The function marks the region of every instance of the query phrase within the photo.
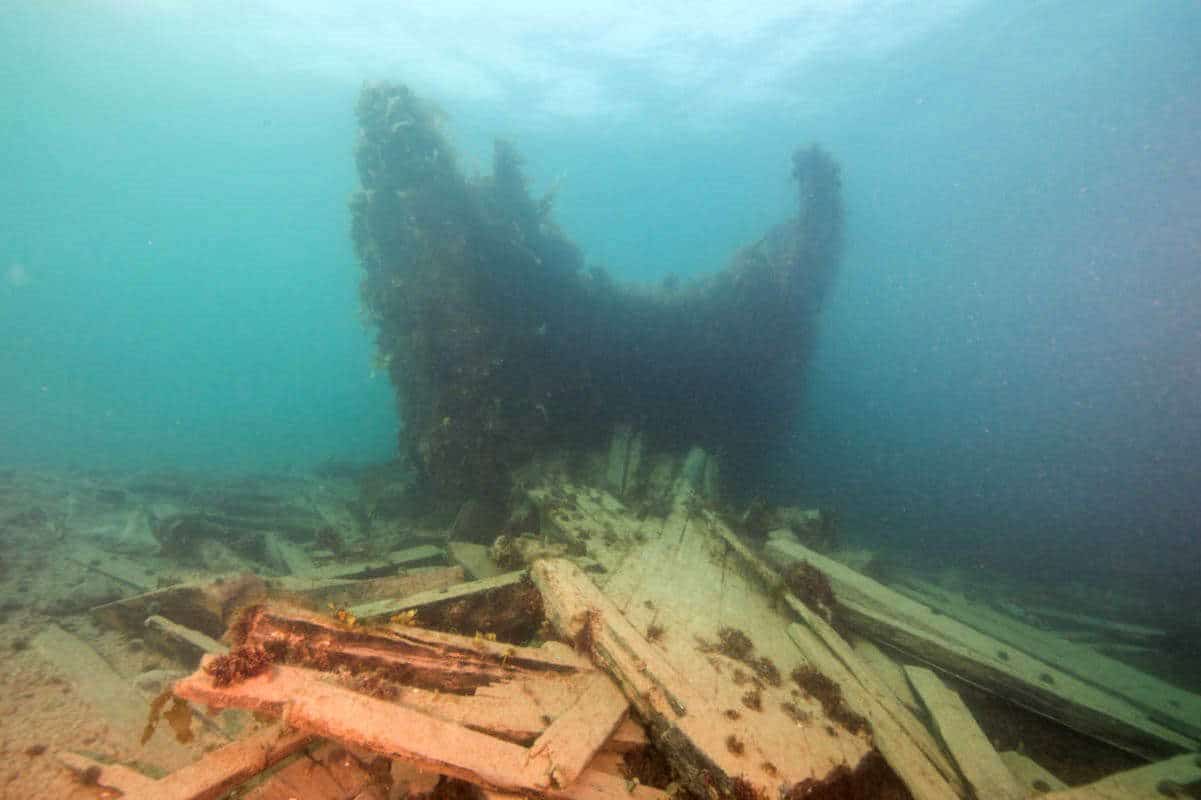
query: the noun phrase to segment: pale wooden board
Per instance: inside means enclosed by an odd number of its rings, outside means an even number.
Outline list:
[[[126,795],[127,800],[213,800],[305,746],[311,738],[306,734],[294,731],[286,732],[279,727],[273,726],[207,754],[199,760],[174,772],[150,785]]]
[[[1052,791],[1068,788],[1067,784],[1027,756],[1015,751],[1003,751],[998,754],[1002,761],[1018,783],[1031,795],[1036,795]]]
[[[1024,800],[1026,793],[1006,767],[957,693],[945,686],[935,673],[923,667],[907,666],[905,671],[913,687],[929,713],[940,736],[976,796],[984,800]]]
[[[872,726],[873,738],[882,755],[906,785],[915,800],[953,800],[965,796],[943,776],[911,736],[894,718],[895,709],[890,709],[864,688],[846,666],[826,647],[816,633],[803,626],[794,624],[789,627],[789,634],[814,668],[838,684],[849,707],[869,720]]]
[[[485,545],[467,542],[449,542],[447,547],[451,560],[461,566],[473,580],[488,578],[503,574],[504,570],[497,566],[489,554],[489,548]]]
[[[604,594],[644,638],[652,623],[666,629],[661,639],[652,644],[716,714],[696,727],[711,726],[699,740],[727,772],[769,788],[827,774],[839,764],[857,765],[871,743],[832,724],[836,735],[830,736],[820,704],[799,694],[788,676],[805,661],[786,632],[790,618],[783,616],[724,536],[729,530],[713,513],[678,500],[659,531],[627,514],[618,534],[637,542],[608,573],[599,577]],[[768,657],[780,672],[781,686],[763,686],[761,713],[746,708],[741,698],[751,686],[737,684],[732,678],[737,670],[750,676],[753,669],[724,655],[701,653],[697,642],[719,643],[719,630],[725,626],[743,631],[754,645],[754,658]],[[811,722],[800,726],[780,707],[787,701],[813,714]],[[732,757],[724,741],[731,734],[746,744],[746,754]],[[590,493],[579,498],[580,507],[611,507],[603,498]],[[739,720],[728,720],[720,714],[730,708],[742,714]],[[776,774],[763,768],[764,762],[775,766]],[[807,759],[797,760],[797,750],[807,753]],[[639,532],[645,541],[637,544]]]
[[[421,545],[414,547],[395,551],[376,559],[352,562],[337,562],[315,568],[301,576],[318,579],[371,578],[394,574],[400,568],[424,563],[433,564],[444,564],[446,560],[446,552],[443,548],[432,545]]]
[[[1175,787],[1195,785],[1201,782],[1201,757],[1194,753],[1183,755],[1135,769],[1115,774],[1092,784],[1047,794],[1043,796],[1047,800],[1162,800],[1166,797],[1188,797]],[[1160,792],[1161,785],[1168,789],[1168,793]]]
[[[629,707],[625,697],[613,682],[604,674],[598,672],[585,675],[575,701],[556,719],[530,747],[531,757],[546,757],[552,765],[552,776],[555,786],[564,787],[575,781],[625,718]]]
[[[912,712],[918,712],[921,708],[921,702],[914,693],[903,670],[902,665],[872,641],[860,636],[853,636],[850,642],[857,656],[878,675],[883,683],[894,696]]]
[[[688,633],[690,624],[701,624],[671,613],[667,624],[678,623],[654,644],[576,566],[565,560],[545,560],[534,563],[530,573],[542,592],[548,619],[569,638],[587,623],[592,628],[592,656],[617,679],[627,697],[653,729],[656,743],[666,750],[683,782],[703,792],[705,776],[713,777],[711,764],[719,767],[726,777],[741,776],[758,787],[790,785],[809,778],[821,780],[844,763],[853,770],[871,749],[865,738],[834,729],[834,736],[827,732],[827,722],[818,702],[792,696],[785,686],[763,692],[762,712],[744,707],[740,697],[751,688],[750,682],[740,686],[731,678],[736,667],[749,674],[750,670],[721,655],[701,653]],[[657,560],[664,583],[674,584],[687,609],[691,584],[681,583],[676,572],[700,566],[687,558],[673,565],[670,559]],[[778,706],[781,699],[793,701],[813,714],[810,722],[801,727]],[[787,661],[776,664],[781,670],[790,670],[801,662],[799,654],[789,640]],[[735,753],[726,742],[731,735],[743,746],[743,752]],[[726,710],[736,711],[738,719],[728,719]],[[716,631],[705,627],[706,635],[716,638]],[[765,647],[757,651],[761,656],[773,652]],[[748,634],[754,638],[760,629],[756,626]],[[644,601],[630,602],[647,610]]]
[[[526,578],[526,571],[520,570],[485,579],[457,584],[449,587],[423,591],[396,599],[387,599],[354,605],[349,609],[359,620],[368,621],[389,617],[395,614],[427,605],[444,602],[472,595],[517,585]]]
[[[980,603],[973,602],[960,593],[913,579],[907,582],[919,593],[920,600],[967,625],[1015,648],[1022,649],[1087,683],[1120,697],[1146,712],[1152,719],[1189,737],[1201,738],[1201,696],[1184,690],[1100,652],[1096,648],[1080,642],[1074,642],[1027,624]]]
[[[780,597],[784,603],[822,643],[823,647],[810,652],[840,674],[848,674],[865,692],[863,703],[878,712],[887,713],[886,729],[894,741],[887,745],[897,759],[912,757],[907,750],[909,744],[915,745],[920,752],[919,760],[930,764],[894,766],[896,770],[907,769],[914,773],[913,781],[931,783],[924,775],[927,766],[932,765],[955,794],[963,794],[964,790],[957,771],[921,721],[897,700],[896,696],[879,674],[864,661],[824,617],[811,609],[786,590],[783,579],[728,529],[721,529],[718,534],[769,594]],[[938,793],[945,790],[934,781],[928,792]],[[800,646],[794,625],[788,629],[791,638]],[[898,741],[898,728],[903,734],[904,741]],[[908,682],[902,673],[901,677],[909,691]],[[826,656],[833,654],[832,663]]]
[[[1074,729],[1144,757],[1194,748],[1196,741],[1152,720],[1133,703],[1072,676],[1059,668],[934,610],[803,546],[777,539],[767,545],[767,553],[780,564],[803,559],[824,572],[833,584],[842,621],[869,638],[877,638],[925,662],[931,663],[1019,704],[1031,708]]]
[[[78,539],[73,541],[67,559],[118,582],[131,589],[141,592],[146,592],[154,587],[155,577],[151,569],[131,559],[108,552],[87,542]]]
[[[533,754],[529,749],[487,735],[460,725],[431,717],[401,705],[369,697],[333,685],[312,671],[276,666],[267,673],[218,690],[203,670],[176,684],[175,693],[194,702],[220,706],[238,706],[281,717],[288,725],[314,734],[405,761],[421,769],[463,779],[483,787],[525,795],[532,792],[564,800],[618,800],[629,796],[623,780],[587,768],[566,788],[553,785],[554,766],[544,754]],[[663,795],[651,789],[640,797],[658,800]]]
[[[168,648],[188,656],[194,666],[203,654],[227,652],[228,647],[207,635],[176,623],[159,615],[147,617],[145,625],[148,630],[162,637],[168,642]]]

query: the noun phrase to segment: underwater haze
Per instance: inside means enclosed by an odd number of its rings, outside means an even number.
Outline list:
[[[354,188],[355,98],[364,81],[403,81],[444,110],[468,171],[487,169],[493,135],[507,136],[525,156],[535,189],[557,186],[556,217],[587,258],[622,279],[657,281],[709,273],[793,209],[788,161],[794,148],[817,141],[840,162],[847,213],[845,261],[824,310],[789,469],[768,490],[838,511],[846,537],[944,560],[1187,584],[1201,567],[1201,7],[1195,2],[822,2],[607,4],[524,3],[502,10],[477,3],[16,2],[0,19],[0,466],[302,471],[329,459],[371,463],[394,456],[399,424],[387,375],[374,369],[372,331],[361,321],[347,200]]]

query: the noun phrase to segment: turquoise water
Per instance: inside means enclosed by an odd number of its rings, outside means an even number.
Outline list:
[[[536,188],[559,185],[557,218],[593,261],[621,278],[653,280],[714,270],[791,208],[788,157],[795,146],[818,140],[842,163],[848,213],[845,264],[823,317],[792,470],[780,480],[804,501],[838,509],[848,535],[976,562],[1187,579],[1201,563],[1201,243],[1201,8],[1192,2],[1015,4],[978,2],[817,4],[801,15],[781,7],[712,4],[690,12],[524,6],[501,17],[467,4],[404,12],[382,4],[15,3],[0,19],[0,444],[0,463],[18,466],[303,470],[329,458],[376,462],[394,454],[398,424],[386,375],[373,374],[371,332],[361,324],[346,201],[355,186],[353,101],[363,80],[402,80],[444,108],[465,164],[487,167],[491,136],[509,136],[525,155]]]

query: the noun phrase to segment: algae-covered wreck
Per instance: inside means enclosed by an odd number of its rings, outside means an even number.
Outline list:
[[[363,268],[362,299],[378,329],[378,349],[397,389],[404,427],[400,446],[420,468],[432,497],[445,508],[474,498],[492,511],[508,506],[514,474],[536,457],[563,450],[577,453],[602,446],[618,425],[642,434],[647,451],[681,453],[694,445],[720,457],[732,488],[749,491],[764,479],[797,411],[804,364],[813,342],[814,319],[839,262],[843,221],[839,169],[819,147],[800,149],[792,159],[798,202],[795,215],[734,255],[725,269],[695,282],[654,286],[623,285],[586,266],[579,250],[552,221],[551,198],[531,198],[515,148],[498,141],[490,177],[464,177],[434,110],[402,85],[365,88],[357,105],[361,128],[355,154],[362,188],[352,198],[354,242]]]

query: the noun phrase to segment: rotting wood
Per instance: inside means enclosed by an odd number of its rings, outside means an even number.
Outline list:
[[[1151,757],[1198,747],[1197,741],[1151,719],[1130,701],[1089,684],[1030,654],[1002,642],[884,586],[824,556],[795,543],[775,539],[766,546],[770,556],[781,564],[803,559],[824,572],[834,588],[840,621],[868,637],[882,641],[922,661],[939,667],[979,687],[1046,716],[1080,732],[1140,756]]]
[[[398,613],[435,604],[459,599],[483,593],[495,591],[517,585],[526,579],[526,570],[505,573],[491,578],[461,583],[450,587],[423,591],[404,597],[393,599],[387,599],[354,605],[349,609],[360,621],[371,621],[386,618]]]
[[[413,547],[395,551],[374,559],[350,562],[336,562],[313,569],[301,577],[317,579],[374,578],[395,574],[402,567],[430,564],[442,565],[446,563],[446,552],[443,548],[432,545],[420,545]]]
[[[161,638],[166,644],[166,649],[179,655],[184,662],[198,663],[200,657],[206,654],[223,653],[228,651],[228,647],[205,634],[174,622],[158,614],[146,618],[145,626],[152,634]]]
[[[498,567],[489,554],[489,548],[484,545],[468,542],[449,542],[447,547],[451,560],[459,565],[475,580],[494,577],[501,574],[505,571]]]
[[[1043,795],[1044,800],[1162,800],[1166,798],[1179,798],[1196,797],[1201,787],[1201,756],[1195,753],[1179,756],[1142,767],[1118,773],[1091,784]]]
[[[911,712],[916,713],[921,709],[921,702],[914,693],[903,670],[903,666],[873,642],[860,636],[851,637],[850,643],[858,658],[876,674],[891,693]]]
[[[124,796],[152,788],[158,781],[122,764],[106,764],[73,752],[61,752],[56,754],[56,758],[79,779],[86,779],[101,788],[118,792]]]
[[[468,637],[404,625],[369,627],[347,625],[336,619],[297,609],[264,606],[251,609],[236,625],[235,644],[265,648],[277,662],[326,670],[345,665],[355,674],[374,670],[382,676],[406,685],[464,694],[478,687],[512,679],[519,671],[570,674],[593,669],[586,660],[557,648],[532,648],[503,644],[480,636]]]
[[[272,726],[256,733],[245,739],[234,742],[209,753],[197,761],[126,795],[126,800],[213,800],[306,746],[311,739],[307,733],[283,730],[278,726]]]
[[[420,592],[443,590],[464,582],[464,570],[459,565],[453,566],[419,567],[404,570],[401,574],[365,579],[317,579],[306,577],[288,576],[271,580],[272,597],[321,608],[331,605],[348,608],[352,606],[404,597]]]
[[[959,788],[947,780],[923,749],[898,722],[895,716],[897,709],[891,708],[866,689],[836,656],[826,648],[819,637],[809,629],[797,624],[789,626],[789,634],[813,667],[839,685],[845,699],[852,709],[868,718],[872,725],[874,741],[885,759],[906,785],[915,800],[950,800],[967,796]],[[955,777],[948,764],[945,768]]]
[[[267,779],[242,796],[243,800],[362,800],[373,795],[365,793],[380,789],[377,779],[354,756],[338,745],[327,742],[310,749],[298,758],[274,770]]]
[[[1154,721],[1201,742],[1201,697],[1099,652],[1097,646],[1072,641],[1027,624],[982,604],[973,602],[960,593],[911,579],[908,583],[922,601],[965,624],[1013,647],[1025,650],[1079,679],[1125,700],[1141,709]]]
[[[935,673],[923,667],[907,666],[905,670],[910,682],[926,708],[941,738],[976,797],[982,800],[1024,800],[1026,793],[1006,767],[970,712],[957,693],[945,686]]]
[[[551,766],[553,783],[558,786],[567,786],[576,779],[625,718],[629,705],[621,692],[605,674],[597,672],[586,676],[586,685],[582,688],[577,701],[555,720],[530,747],[530,758],[545,758]]]
[[[436,772],[498,790],[580,800],[588,797],[616,799],[627,796],[623,780],[585,769],[568,787],[556,786],[555,766],[544,756],[531,756],[531,750],[455,723],[444,721],[395,703],[362,695],[325,681],[317,672],[279,665],[268,672],[229,687],[217,688],[204,669],[176,684],[176,694],[192,701],[217,706],[238,706],[281,717],[289,726],[408,762],[421,769]],[[633,793],[635,798],[659,798],[662,794],[653,790]]]
[[[1068,788],[1067,784],[1025,754],[1010,750],[999,752],[1000,758],[1014,778],[1024,788],[1028,795],[1037,795]]]
[[[704,527],[697,525],[688,542],[687,512],[681,507],[668,530],[649,539],[674,551],[671,556],[642,548],[622,564],[656,572],[656,580],[648,585],[649,575],[613,570],[603,592],[574,564],[561,558],[537,561],[530,572],[542,592],[547,617],[563,635],[574,640],[620,683],[626,696],[652,728],[654,741],[672,763],[682,783],[705,797],[711,791],[732,791],[733,777],[769,795],[808,779],[819,785],[837,770],[854,770],[871,750],[869,742],[830,725],[816,701],[790,696],[787,689],[755,676],[755,668],[702,646],[694,635],[716,638],[723,617],[748,628],[756,653],[771,654],[785,673],[800,662],[799,654],[770,608],[769,599],[750,588],[722,566],[722,549]],[[663,636],[647,638],[645,624],[657,615],[667,629]],[[772,627],[784,637],[781,645],[765,629]],[[791,717],[781,705],[794,704]],[[744,602],[751,595],[761,606]],[[802,715],[809,715],[809,721],[797,724]]]
[[[108,552],[79,539],[72,541],[71,552],[66,559],[119,583],[130,589],[145,593],[154,586],[154,574],[150,569],[130,559]]]
[[[195,583],[179,584],[94,607],[90,612],[93,618],[106,626],[123,630],[137,636],[141,636],[145,620],[150,616],[158,614],[215,638],[221,636],[226,628],[228,619],[234,611],[244,605],[262,601],[267,595],[266,584],[256,576],[245,574]]]
[[[867,694],[860,705],[870,705],[876,712],[885,711],[890,719],[884,726],[893,740],[887,748],[894,753],[882,752],[904,780],[906,771],[915,772],[914,781],[929,782],[922,765],[904,764],[897,767],[891,759],[909,759],[908,744],[913,743],[920,752],[919,760],[924,760],[936,769],[942,782],[948,783],[953,792],[962,795],[964,790],[957,772],[925,726],[915,715],[914,710],[900,704],[895,690],[868,664],[858,656],[854,649],[828,621],[787,590],[783,578],[757,555],[729,529],[723,527],[719,532],[722,538],[743,564],[771,593],[777,594],[796,617],[802,621],[825,647],[820,649],[802,650],[809,657],[810,652],[830,664],[830,668],[851,679],[848,683],[857,682]],[[937,780],[928,791],[938,795],[944,791]],[[900,672],[900,678],[910,698],[912,692],[904,675]],[[789,626],[789,636],[800,646],[794,627]],[[835,661],[824,658],[826,650],[835,657]],[[897,737],[903,735],[906,741],[897,742]]]

